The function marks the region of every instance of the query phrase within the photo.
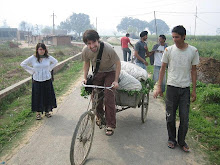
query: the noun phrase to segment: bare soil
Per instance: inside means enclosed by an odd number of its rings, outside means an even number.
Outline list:
[[[205,83],[220,84],[220,61],[217,60],[213,58],[204,57],[200,57],[200,62],[198,66],[197,64],[197,79],[202,82]]]

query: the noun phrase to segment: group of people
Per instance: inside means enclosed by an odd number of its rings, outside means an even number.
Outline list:
[[[166,69],[167,71],[166,110],[166,116],[168,136],[168,147],[174,149],[177,144],[185,151],[188,152],[189,148],[185,141],[185,137],[188,129],[190,97],[190,85],[192,81],[192,87],[193,87],[191,95],[192,101],[196,101],[196,67],[199,63],[199,57],[198,50],[185,42],[186,34],[186,29],[182,26],[177,26],[172,29],[172,36],[174,43],[172,46],[167,46],[166,42],[166,38],[163,34],[159,36],[159,43],[154,46],[151,52],[149,52],[146,41],[148,37],[148,32],[144,31],[140,33],[140,40],[133,46],[130,41],[128,34],[120,40],[123,52],[124,61],[131,61],[131,51],[128,46],[129,43],[135,50],[134,54],[136,58],[136,64],[145,70],[148,64],[146,60],[147,56],[151,58],[151,64],[154,65],[154,71],[153,78],[155,82],[158,82],[157,89],[154,94],[155,99],[158,95],[163,96],[163,92],[165,91],[166,77]],[[105,114],[106,124],[105,134],[109,136],[113,135],[116,127],[116,114],[115,91],[118,87],[119,76],[121,68],[120,59],[112,46],[105,42],[101,42],[99,34],[94,30],[86,30],[83,35],[83,41],[86,45],[82,51],[82,59],[84,63],[83,69],[84,73],[84,79],[83,81],[86,85],[90,64],[96,69],[97,57],[100,51],[101,43],[103,44],[102,51],[102,57],[100,63],[98,72],[94,75],[93,82],[94,85],[107,86],[113,85],[113,89],[104,91],[105,96],[103,101],[98,104],[97,111],[96,124],[99,124],[100,118]],[[57,60],[51,56],[49,56],[46,47],[43,43],[39,43],[36,47],[36,53],[21,63],[21,66],[31,74],[33,78],[32,91],[32,111],[37,113],[36,117],[39,121],[41,118],[41,113],[45,112],[45,116],[51,117],[50,111],[57,106],[55,95],[51,78],[51,72],[57,63]],[[178,133],[178,137],[176,140],[176,111],[178,107],[179,109],[180,123]],[[127,57],[127,52],[129,56]]]

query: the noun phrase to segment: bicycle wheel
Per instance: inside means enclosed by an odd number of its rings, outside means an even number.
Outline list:
[[[71,165],[81,165],[85,163],[86,159],[87,158],[90,151],[93,139],[95,126],[95,115],[90,111],[88,111],[81,115],[81,116],[76,126],[72,139],[70,151],[70,159]]]
[[[148,110],[149,100],[149,92],[146,96],[145,93],[142,97],[141,110],[141,117],[142,123],[145,123],[146,121],[147,114]]]

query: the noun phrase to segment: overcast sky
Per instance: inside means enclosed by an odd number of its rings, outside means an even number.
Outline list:
[[[96,16],[97,18],[97,24],[98,32],[101,34],[108,32],[109,34],[116,30],[116,27],[120,22],[122,18],[127,16],[150,22],[154,17],[154,11],[156,11],[156,18],[164,20],[168,25],[171,28],[177,25],[183,25],[189,33],[194,34],[195,24],[195,19],[196,5],[197,9],[196,30],[196,35],[216,35],[216,28],[220,28],[220,0],[138,0],[134,1],[122,0],[112,0],[108,1],[102,0],[63,0],[59,1],[51,0],[2,0],[0,7],[0,26],[2,26],[4,19],[11,28],[17,28],[22,20],[35,25],[45,25],[52,26],[53,21],[52,17],[53,11],[56,16],[55,19],[55,25],[59,25],[60,22],[66,20],[73,12],[77,13],[83,13],[89,15],[92,24],[96,25]]]

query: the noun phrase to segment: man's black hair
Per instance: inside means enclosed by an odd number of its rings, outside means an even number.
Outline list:
[[[99,37],[100,38],[98,33],[94,30],[86,30],[83,35],[83,41],[86,45],[88,41],[95,41],[93,42],[98,41],[99,41]]]
[[[160,35],[159,37],[163,38],[165,41],[166,39],[165,35]]]
[[[129,37],[131,35],[128,33],[127,32],[126,37]]]
[[[148,35],[148,31],[143,31],[140,33],[140,37],[145,37],[143,36]]]
[[[186,35],[186,29],[181,25],[177,25],[179,26],[175,26],[172,30],[172,34],[173,32],[178,34],[182,36]]]

